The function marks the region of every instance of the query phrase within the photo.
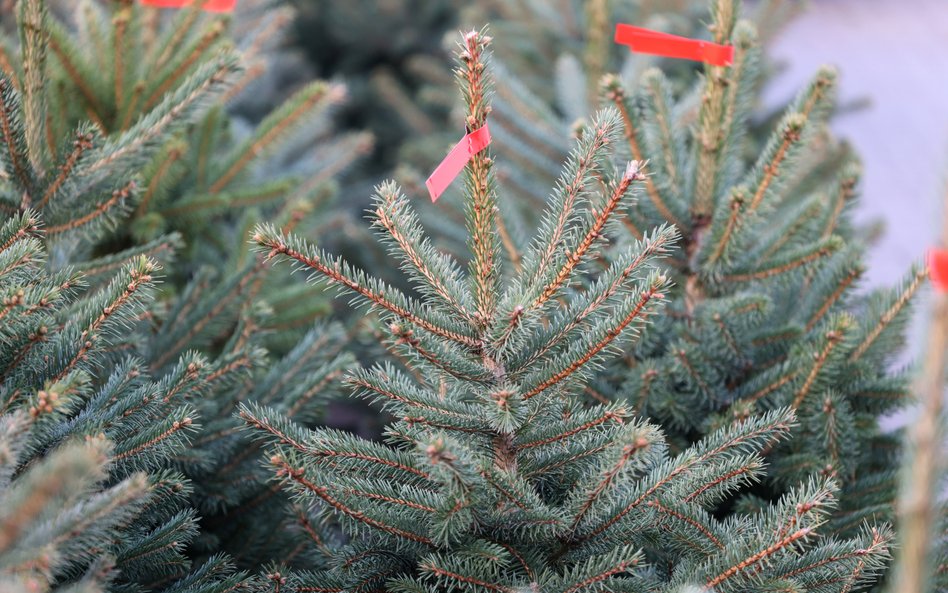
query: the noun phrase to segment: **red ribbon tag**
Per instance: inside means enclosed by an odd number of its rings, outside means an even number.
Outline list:
[[[452,149],[431,175],[426,182],[432,202],[436,201],[466,165],[471,157],[485,149],[491,143],[491,137],[486,122],[482,127],[465,135]]]
[[[235,9],[237,0],[141,0],[143,5],[161,8],[184,8],[196,2],[200,3],[202,9],[211,12],[231,12]]]
[[[718,44],[706,41],[687,38],[620,23],[617,25],[614,39],[616,43],[630,46],[631,50],[636,52],[657,55],[672,58],[686,59],[700,61],[718,66],[729,66],[733,61],[733,46]]]
[[[941,292],[948,292],[948,250],[942,249],[933,249],[928,252],[927,260],[930,278],[935,288]]]

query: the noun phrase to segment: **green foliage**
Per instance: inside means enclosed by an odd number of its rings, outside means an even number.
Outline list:
[[[171,371],[159,379],[150,377],[142,360],[134,356],[135,336],[127,330],[141,324],[140,314],[149,301],[157,266],[143,256],[122,267],[103,290],[89,295],[78,275],[66,271],[49,274],[35,216],[28,213],[9,218],[0,229],[0,291],[3,295],[2,366],[0,373],[0,585],[9,590],[133,590],[165,588],[169,591],[213,592],[231,589],[241,578],[224,558],[212,557],[195,570],[183,550],[198,531],[195,513],[187,505],[192,486],[170,461],[185,451],[198,428],[192,403],[203,395],[214,367],[195,354],[180,358]]]
[[[41,590],[188,591],[272,590],[357,591],[846,591],[874,588],[888,558],[899,437],[880,433],[876,418],[902,405],[907,377],[889,371],[922,270],[899,288],[862,298],[854,293],[862,244],[847,216],[860,174],[854,157],[826,133],[836,75],[823,69],[760,144],[750,122],[762,67],[757,31],[730,0],[713,3],[711,35],[737,49],[732,68],[712,67],[690,88],[691,65],[669,76],[650,68],[631,86],[632,67],[601,78],[621,52],[600,34],[624,3],[588,2],[558,67],[561,100],[554,108],[535,96],[537,82],[503,70],[496,86],[486,64],[487,35],[473,31],[462,38],[458,74],[469,129],[491,122],[496,147],[524,161],[505,169],[488,150],[470,159],[462,204],[443,210],[438,228],[454,232],[446,250],[427,235],[408,197],[392,182],[378,186],[371,217],[406,280],[388,284],[388,269],[363,271],[328,240],[349,230],[323,207],[335,192],[334,177],[368,146],[365,135],[334,136],[327,117],[345,97],[341,85],[321,81],[302,86],[255,125],[239,116],[292,12],[248,0],[236,21],[192,9],[163,14],[129,1],[83,1],[71,18],[37,0],[18,2],[15,35],[0,36],[0,260],[0,588]],[[343,385],[383,408],[393,418],[383,443],[316,426]],[[373,313],[348,325],[312,322],[331,306],[316,289],[272,275],[269,260],[285,260],[349,294]],[[487,6],[562,22],[578,12],[516,2]],[[375,330],[380,343],[356,352],[369,361],[384,347],[393,359],[363,368],[342,348],[365,336]],[[549,114],[548,127],[524,128],[515,118],[531,111]],[[174,271],[158,291],[159,262],[176,258]],[[688,19],[664,22],[674,32],[695,33]],[[567,164],[550,194],[544,185],[564,159]],[[607,106],[573,126],[598,100]]]
[[[335,190],[334,178],[372,145],[367,134],[334,135],[328,117],[346,97],[343,85],[318,81],[302,86],[253,128],[236,114],[243,98],[254,93],[294,12],[253,1],[243,3],[236,22],[192,8],[168,15],[132,2],[80,2],[71,20],[47,14],[44,2],[21,2],[39,33],[25,37],[18,52],[3,53],[1,92],[5,116],[3,166],[7,179],[0,190],[0,204],[9,212],[31,207],[43,218],[54,263],[79,263],[87,269],[115,268],[117,251],[127,258],[140,253],[166,260],[183,246],[188,252],[174,268],[173,281],[178,286],[203,266],[226,270],[219,281],[229,283],[229,275],[247,271],[247,250],[232,247],[241,242],[246,228],[264,217],[313,232],[333,222],[325,213]],[[305,325],[319,309],[318,303],[297,325]],[[45,140],[38,145],[30,139],[37,135]]]
[[[220,372],[214,377],[207,396],[195,404],[199,415],[209,420],[187,455],[187,474],[195,483],[194,505],[204,518],[204,531],[196,548],[207,551],[226,550],[240,566],[258,568],[261,564],[275,560],[298,569],[314,569],[322,566],[321,559],[311,550],[299,543],[308,540],[316,519],[306,505],[292,504],[289,498],[268,484],[269,472],[259,463],[260,446],[238,429],[243,423],[234,415],[242,402],[255,402],[278,410],[294,421],[308,425],[325,421],[324,413],[328,401],[339,394],[339,377],[346,371],[357,367],[351,355],[340,351],[347,339],[339,324],[318,325],[309,331],[288,354],[276,361],[266,358],[259,345],[265,333],[248,320],[235,334],[219,360]]]
[[[679,453],[670,450],[660,430],[623,403],[586,405],[583,390],[618,351],[639,349],[652,341],[649,321],[661,326],[660,307],[674,289],[660,268],[678,234],[669,225],[609,249],[614,259],[602,262],[609,240],[623,232],[622,213],[639,202],[631,197],[649,183],[638,160],[616,167],[622,126],[619,111],[610,108],[599,112],[573,150],[520,266],[510,270],[500,255],[492,152],[475,154],[465,170],[465,188],[470,264],[467,272],[430,244],[403,194],[390,182],[377,188],[374,223],[418,290],[409,296],[311,245],[272,226],[259,226],[252,238],[269,257],[286,260],[354,296],[356,303],[379,311],[388,324],[388,345],[405,369],[387,363],[349,374],[348,384],[393,414],[384,443],[371,442],[329,429],[305,430],[276,409],[247,404],[240,416],[271,449],[270,465],[281,483],[300,503],[313,506],[323,517],[318,543],[327,541],[324,570],[293,575],[280,584],[307,590],[334,591],[674,591],[703,587],[720,591],[769,590],[849,591],[872,582],[888,558],[889,529],[866,525],[848,538],[822,534],[836,504],[837,481],[828,477],[810,477],[755,513],[716,518],[718,507],[766,476],[764,456],[787,439],[797,421],[788,406],[730,421]],[[458,69],[470,127],[478,127],[490,111],[485,34],[471,31],[460,44]]]
[[[626,153],[649,161],[648,197],[629,208],[627,229],[633,237],[655,224],[675,224],[682,234],[681,248],[665,264],[676,286],[669,294],[669,311],[644,345],[600,377],[594,389],[603,396],[633,402],[637,410],[672,430],[678,447],[748,414],[790,406],[800,421],[791,439],[773,449],[765,497],[774,498],[815,471],[839,481],[844,495],[829,524],[838,534],[855,534],[864,522],[891,516],[898,439],[880,431],[877,418],[902,406],[907,392],[907,376],[889,370],[900,345],[909,307],[925,276],[924,270],[913,270],[903,285],[862,298],[855,295],[864,246],[848,219],[860,173],[856,158],[829,136],[825,123],[832,107],[835,72],[824,68],[790,105],[753,162],[743,160],[760,60],[753,25],[738,18],[736,4],[716,2],[711,16],[716,41],[735,44],[735,62],[730,68],[708,67],[696,91],[703,99],[690,116],[674,117],[685,109],[674,104],[668,80],[657,70],[645,72],[637,91],[628,91],[615,76],[603,80],[604,97],[624,114]]]
[[[306,531],[310,514],[270,487],[234,414],[237,403],[253,397],[307,424],[320,419],[335,376],[356,363],[340,350],[348,331],[335,324],[312,322],[326,313],[327,303],[303,284],[268,277],[268,266],[248,251],[245,231],[262,217],[304,233],[339,224],[324,208],[335,191],[335,179],[367,145],[366,135],[334,136],[327,118],[345,95],[342,86],[318,81],[302,87],[252,129],[235,112],[242,92],[251,92],[292,12],[252,0],[240,3],[245,21],[210,15],[196,8],[167,14],[132,2],[81,2],[72,21],[52,16],[40,0],[19,2],[19,44],[4,37],[0,68],[0,199],[8,217],[10,254],[7,331],[0,353],[8,372],[3,377],[13,477],[42,462],[50,469],[79,456],[73,494],[43,502],[43,517],[115,498],[114,514],[74,528],[47,570],[11,559],[10,578],[36,579],[41,572],[51,586],[72,586],[89,569],[88,586],[124,590],[210,590],[250,585],[243,575],[233,576],[232,563],[255,570],[275,558],[305,570],[319,567],[306,554],[293,559],[287,539]],[[50,393],[61,402],[70,398],[48,426],[34,427],[27,409]],[[45,469],[34,479],[17,480],[16,497],[44,488]],[[156,292],[157,260],[175,259],[174,272]],[[93,449],[73,449],[72,440],[100,436],[104,442]],[[191,559],[205,567],[190,570]]]
[[[450,91],[449,58],[441,46],[445,33],[455,28],[462,3],[458,0],[385,0],[352,0],[345,2],[317,2],[298,0],[294,3],[298,11],[298,43],[305,49],[321,76],[344,77],[351,92],[351,100],[346,106],[343,119],[351,125],[372,131],[378,141],[368,167],[370,176],[385,174],[415,150],[425,150],[424,136],[441,134],[455,97]]]
[[[566,153],[570,134],[582,140],[595,131],[581,111],[594,100],[617,109],[624,133],[617,149],[622,158],[645,161],[644,197],[623,210],[622,227],[601,251],[601,266],[623,262],[628,244],[644,239],[654,226],[673,225],[681,234],[680,247],[660,264],[672,281],[666,314],[656,318],[648,335],[606,366],[586,387],[591,399],[623,403],[663,427],[674,451],[682,451],[700,438],[751,414],[791,406],[798,414],[794,437],[768,451],[767,480],[735,503],[738,509],[753,510],[765,501],[773,501],[816,471],[839,482],[844,494],[830,521],[831,530],[845,537],[856,533],[866,521],[893,520],[900,437],[879,431],[878,418],[907,404],[908,372],[892,370],[912,303],[924,281],[924,270],[914,268],[900,285],[863,296],[858,292],[865,246],[861,233],[849,220],[858,190],[860,165],[849,148],[829,135],[826,123],[834,108],[835,72],[825,67],[779,117],[761,122],[754,110],[767,69],[757,25],[742,17],[739,2],[715,1],[706,33],[694,30],[687,19],[633,19],[613,12],[607,22],[633,22],[735,45],[735,62],[730,68],[706,67],[696,83],[689,70],[668,72],[647,65],[661,63],[614,45],[596,63],[617,73],[584,78],[592,69],[586,49],[596,41],[579,27],[550,27],[575,40],[562,43],[555,95],[540,96],[524,82],[528,61],[523,55],[500,73],[490,122],[495,148],[512,159],[497,166],[499,186],[510,199],[497,202],[501,256],[516,269],[524,265],[537,212],[552,199],[545,182]],[[444,248],[463,261],[460,205],[448,194],[420,217],[445,237]],[[538,7],[550,19],[592,25],[582,14]],[[769,31],[770,10],[780,8],[775,2],[754,16]],[[503,25],[525,34],[530,19],[520,17]],[[596,84],[598,96],[588,99],[587,83]],[[555,58],[544,53],[538,65]]]
[[[558,173],[559,164],[565,160],[574,140],[601,102],[601,80],[604,73],[613,72],[628,86],[635,86],[642,73],[651,67],[661,67],[676,96],[692,88],[697,68],[693,62],[667,59],[633,52],[611,40],[616,22],[632,23],[687,37],[707,38],[704,23],[707,19],[706,0],[681,0],[657,2],[621,0],[563,0],[555,2],[536,2],[516,0],[487,0],[466,6],[461,17],[462,24],[493,22],[498,37],[496,73],[505,83],[496,89],[490,126],[495,147],[509,156],[497,169],[498,183],[513,198],[501,204],[503,246],[514,265],[522,255],[522,240],[535,225],[548,197],[549,179]],[[457,139],[455,133],[439,136],[428,130],[419,138],[406,143],[397,176],[410,191],[424,191],[421,182],[423,175]],[[459,242],[465,237],[460,193],[449,190],[441,201],[452,208],[421,208],[420,214],[425,224],[439,232],[441,245],[464,258]],[[752,20],[765,30],[764,38],[800,6],[795,0],[775,0],[756,4]],[[679,110],[694,109],[698,97],[693,91],[684,98]],[[444,81],[432,76],[431,87],[444,86]],[[760,123],[752,127],[757,140]],[[748,146],[747,154],[753,154],[754,146]]]

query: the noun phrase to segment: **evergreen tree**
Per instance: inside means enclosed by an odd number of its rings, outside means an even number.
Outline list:
[[[778,499],[791,486],[816,471],[838,480],[845,494],[830,524],[841,536],[857,532],[865,520],[892,519],[900,454],[900,436],[881,432],[877,420],[908,403],[908,372],[892,369],[912,303],[924,281],[925,270],[914,268],[900,286],[861,297],[857,292],[866,240],[850,221],[861,171],[856,155],[830,135],[825,122],[834,109],[835,71],[825,68],[772,125],[756,127],[753,112],[765,67],[755,25],[740,18],[741,4],[727,0],[713,1],[709,30],[714,41],[736,46],[732,67],[706,67],[703,76],[689,88],[656,68],[645,69],[637,83],[629,80],[630,67],[599,79],[600,101],[619,110],[623,127],[622,156],[648,162],[644,197],[624,210],[623,227],[601,252],[602,265],[622,259],[628,242],[641,240],[654,225],[674,225],[682,234],[681,247],[660,264],[674,283],[668,294],[668,307],[646,339],[630,348],[586,385],[587,396],[602,401],[624,402],[664,428],[674,451],[683,451],[698,439],[752,413],[789,406],[799,412],[795,437],[768,451],[768,479],[736,503],[746,512]],[[521,77],[503,77],[516,92],[500,92],[490,127],[498,150],[506,149],[517,161],[503,178],[510,201],[498,203],[502,253],[517,269],[529,247],[526,232],[547,193],[537,187],[563,153],[568,119],[516,81]],[[460,217],[461,208],[447,198],[430,219],[451,238],[460,233],[447,222]],[[574,129],[577,136],[589,134],[588,124],[579,120]],[[456,254],[460,241],[445,243]],[[730,512],[730,502],[718,511]]]
[[[661,67],[675,95],[683,95],[678,115],[685,118],[697,107],[698,93],[691,92],[697,67],[691,62],[635,53],[611,40],[616,22],[633,23],[687,37],[706,37],[707,0],[644,2],[628,0],[566,0],[540,3],[518,0],[489,0],[467,6],[461,18],[464,23],[494,22],[500,44],[495,50],[495,72],[506,83],[497,89],[493,102],[492,137],[497,149],[510,155],[497,169],[498,184],[514,198],[500,205],[503,247],[514,264],[522,252],[522,237],[528,236],[548,198],[548,180],[556,175],[576,136],[581,133],[589,117],[602,102],[601,78],[605,72],[614,72],[626,86],[636,86],[643,72],[652,67]],[[422,208],[420,214],[424,223],[439,232],[440,243],[463,258],[464,218],[459,192],[448,191],[442,201],[453,208]],[[430,134],[406,153],[396,178],[411,189],[423,190],[415,167],[426,168],[440,156],[437,148],[442,151],[457,139],[445,136],[433,147]],[[759,36],[764,44],[776,28],[775,22],[784,22],[800,4],[789,0],[771,0],[755,5],[751,19],[767,33]],[[769,116],[762,123],[750,122],[754,141],[766,135]],[[754,154],[756,142],[745,153]]]
[[[682,234],[681,248],[667,260],[665,269],[676,285],[669,295],[669,308],[647,340],[631,351],[592,387],[599,394],[624,400],[671,431],[679,447],[747,415],[790,406],[800,420],[793,437],[770,451],[767,486],[739,503],[739,508],[755,508],[762,498],[774,498],[814,471],[838,480],[843,487],[840,508],[832,514],[831,529],[843,535],[857,532],[864,521],[891,516],[900,438],[879,431],[878,418],[906,404],[908,373],[890,370],[902,343],[909,307],[925,278],[925,269],[914,269],[900,286],[861,297],[856,294],[865,246],[849,219],[861,172],[854,154],[829,136],[825,121],[831,110],[836,74],[823,68],[789,107],[752,163],[742,159],[759,61],[753,26],[737,18],[739,7],[728,0],[714,4],[711,29],[716,41],[735,45],[735,63],[729,68],[709,66],[699,84],[701,101],[689,125],[671,116],[678,111],[665,78],[655,69],[645,74],[637,91],[629,91],[614,77],[604,78],[603,96],[623,114],[626,153],[650,162],[645,198],[629,208],[626,228],[633,238],[655,224],[674,224]]]
[[[231,107],[258,88],[254,82],[270,69],[275,46],[292,21],[293,11],[253,1],[242,3],[237,22],[199,10],[199,5],[167,15],[134,2],[81,2],[70,25],[49,14],[44,2],[19,2],[21,17],[37,27],[34,34],[21,33],[17,52],[12,39],[4,39],[1,64],[7,77],[6,103],[16,135],[19,121],[30,153],[13,155],[33,168],[33,186],[3,197],[7,211],[30,206],[43,217],[53,259],[78,264],[82,270],[105,271],[115,269],[117,251],[127,258],[142,252],[163,259],[170,250],[189,250],[173,269],[176,284],[213,270],[221,287],[261,272],[244,249],[233,249],[261,216],[310,231],[339,223],[325,208],[334,194],[333,179],[372,144],[365,134],[332,135],[328,117],[346,95],[342,85],[318,81],[303,86],[249,131]],[[272,304],[297,303],[279,323],[310,321],[322,302],[311,293],[309,313],[300,312],[299,290],[286,289]],[[241,36],[235,40],[227,33],[232,29]],[[101,200],[88,200],[87,195],[102,195]],[[23,186],[27,179],[12,179]]]
[[[0,229],[0,292],[3,296],[0,365],[0,586],[5,590],[51,591],[146,590],[220,592],[232,589],[240,579],[226,559],[217,555],[195,569],[183,552],[198,530],[196,516],[187,503],[192,488],[171,460],[186,450],[198,427],[192,404],[205,392],[216,369],[204,359],[192,354],[176,360],[173,370],[160,378],[151,378],[142,360],[122,354],[137,339],[127,328],[137,326],[151,296],[158,267],[143,255],[121,268],[101,291],[80,298],[83,283],[79,275],[69,271],[48,272],[36,216],[29,213],[9,217]]]
[[[915,391],[919,406],[911,412],[917,415],[906,433],[906,448],[902,469],[899,498],[896,505],[899,525],[899,544],[888,589],[894,593],[922,593],[948,590],[948,500],[943,496],[948,482],[948,468],[943,453],[948,433],[948,416],[945,409],[945,388],[946,352],[948,348],[948,298],[944,286],[940,286],[935,272],[930,272],[936,286],[930,317],[928,342],[923,365]],[[948,225],[943,225],[941,246],[945,245],[948,238]]]
[[[49,276],[33,288],[26,273],[11,276],[9,307],[37,323],[10,325],[1,356],[28,379],[4,376],[5,412],[11,414],[4,437],[15,452],[10,475],[80,457],[86,468],[75,477],[76,505],[127,478],[137,487],[124,512],[80,537],[46,575],[51,584],[68,584],[94,560],[116,589],[162,587],[185,574],[187,554],[209,564],[211,577],[230,569],[220,550],[232,551],[233,562],[254,569],[276,557],[292,564],[291,544],[282,540],[306,529],[310,517],[266,484],[266,476],[253,458],[254,445],[236,430],[236,402],[255,397],[306,423],[321,417],[331,378],[355,362],[339,350],[348,330],[312,319],[325,313],[325,302],[303,284],[267,278],[268,266],[249,252],[244,230],[264,214],[287,229],[311,231],[336,219],[321,206],[333,194],[334,177],[365,145],[365,136],[329,137],[328,111],[343,96],[340,85],[316,82],[303,88],[243,137],[228,105],[258,75],[275,32],[289,23],[286,11],[267,12],[238,43],[227,39],[227,20],[192,8],[165,19],[133,2],[82,3],[73,27],[55,19],[41,0],[22,0],[17,7],[17,43],[5,39],[0,85],[0,200],[14,227],[10,237],[30,237],[32,252],[10,251],[11,262]],[[67,378],[77,383],[66,407],[56,408],[52,428],[32,428],[26,409]],[[158,258],[175,266],[156,296],[113,305],[135,276],[150,278],[140,290],[153,286]],[[105,570],[119,543],[148,550],[145,536],[155,529],[155,551]],[[115,460],[106,444],[76,453],[67,436],[97,436],[101,432],[114,442]],[[172,500],[134,524],[122,519],[166,491]],[[126,450],[171,439],[141,462],[124,461]],[[37,315],[58,292],[73,296],[51,319]],[[53,356],[84,363],[74,377],[46,360]],[[43,483],[31,479],[17,481],[17,496],[26,497]],[[159,484],[173,480],[169,487],[148,487],[136,470]],[[300,168],[286,154],[316,163]],[[196,509],[203,517],[203,532],[197,538]],[[241,11],[253,11],[255,2],[241,3]],[[66,498],[49,501],[50,513]],[[307,142],[317,140],[316,157]],[[307,557],[293,564],[309,568]],[[269,304],[258,297],[266,287]]]
[[[796,420],[788,407],[736,419],[678,454],[669,451],[659,428],[637,417],[628,403],[584,405],[582,388],[617,349],[649,343],[651,337],[629,340],[661,316],[660,308],[672,290],[667,274],[657,268],[668,256],[678,233],[666,224],[625,245],[601,272],[595,273],[606,239],[622,231],[621,218],[637,189],[648,184],[641,160],[614,166],[623,123],[617,110],[599,112],[573,150],[519,269],[505,268],[496,225],[498,199],[490,150],[474,155],[465,170],[466,208],[471,257],[467,273],[432,246],[404,194],[391,182],[378,187],[374,224],[417,288],[414,296],[396,290],[315,247],[272,226],[259,227],[252,238],[268,256],[287,260],[353,295],[358,302],[380,311],[388,322],[389,344],[407,369],[384,363],[349,375],[348,384],[393,413],[385,444],[366,441],[334,430],[304,430],[278,410],[248,404],[241,418],[274,449],[270,462],[279,480],[303,503],[315,506],[327,519],[313,545],[328,541],[325,570],[282,577],[273,589],[295,586],[304,591],[666,591],[698,589],[847,591],[870,584],[887,558],[888,528],[865,526],[850,538],[820,535],[835,504],[836,480],[815,475],[757,513],[716,518],[711,511],[764,476],[763,455],[788,437]],[[485,63],[489,37],[473,31],[465,35],[459,51],[458,80],[463,91],[469,130],[483,126],[490,113],[491,79]]]

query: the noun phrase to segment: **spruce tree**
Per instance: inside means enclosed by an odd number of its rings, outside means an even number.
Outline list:
[[[682,112],[672,97],[667,80],[658,70],[646,72],[637,90],[629,90],[613,75],[603,79],[603,95],[623,116],[626,153],[650,161],[646,197],[629,208],[626,228],[633,238],[655,224],[674,224],[682,234],[681,248],[667,260],[665,269],[676,285],[669,295],[669,309],[645,342],[600,377],[593,389],[609,398],[619,397],[672,431],[679,447],[747,415],[790,406],[800,420],[793,437],[770,451],[767,486],[739,501],[739,508],[750,509],[814,472],[837,479],[843,488],[840,507],[833,513],[830,528],[841,535],[856,533],[865,520],[890,519],[900,438],[880,431],[878,419],[907,403],[908,373],[891,369],[901,346],[909,309],[926,276],[924,268],[914,268],[901,285],[861,297],[855,292],[864,267],[865,242],[850,221],[861,169],[854,154],[830,136],[825,122],[832,109],[836,73],[824,67],[789,107],[751,162],[743,157],[760,59],[753,25],[738,19],[738,4],[722,0],[715,2],[710,29],[716,41],[735,45],[735,63],[727,68],[709,66],[698,84],[701,99],[688,124],[671,114]]]
[[[789,487],[816,471],[838,480],[844,492],[830,527],[843,536],[857,532],[864,521],[893,520],[901,437],[881,431],[877,419],[909,404],[909,371],[894,368],[912,303],[924,283],[925,270],[915,266],[899,286],[860,295],[858,281],[864,270],[865,232],[851,224],[851,212],[856,202],[861,167],[852,149],[830,135],[826,122],[835,108],[836,71],[824,67],[779,118],[762,118],[754,113],[766,66],[756,25],[741,17],[740,2],[714,0],[708,29],[712,40],[736,47],[732,67],[707,67],[697,81],[649,67],[634,81],[627,68],[599,79],[599,101],[618,110],[623,126],[622,156],[647,162],[644,197],[624,210],[623,229],[601,253],[602,265],[622,257],[626,244],[640,240],[655,225],[674,225],[682,234],[679,248],[661,263],[674,285],[668,292],[668,309],[645,339],[614,360],[585,387],[593,400],[623,402],[664,428],[674,451],[682,451],[700,438],[748,414],[789,406],[799,412],[795,437],[768,451],[767,481],[717,510],[726,514],[734,505],[747,512],[778,499]],[[506,149],[518,160],[502,170],[502,186],[512,198],[498,205],[502,254],[515,267],[522,265],[530,224],[548,192],[537,185],[565,149],[570,122],[577,137],[589,133],[588,123],[561,118],[562,110],[530,92],[513,77],[506,92],[499,92],[492,128],[498,150]],[[462,209],[447,198],[448,212],[424,220],[457,220]],[[441,222],[438,228],[454,238],[459,231]],[[458,240],[444,243],[456,254]]]
[[[99,293],[82,296],[82,276],[70,271],[49,272],[37,217],[30,213],[9,217],[0,228],[0,290],[2,294],[0,372],[0,584],[4,590],[48,591],[149,590],[212,592],[231,590],[240,579],[224,556],[214,556],[195,568],[183,552],[198,530],[196,515],[188,505],[192,487],[171,460],[185,451],[198,428],[192,402],[203,396],[217,369],[194,353],[176,360],[173,369],[159,378],[151,377],[142,359],[121,354],[134,346],[136,336],[127,330],[140,324],[160,269],[143,255],[122,267]]]
[[[519,269],[509,270],[501,255],[493,156],[489,150],[474,155],[465,169],[465,191],[470,261],[466,274],[455,261],[437,250],[422,230],[408,198],[391,182],[378,187],[373,223],[417,289],[410,295],[391,287],[305,241],[271,226],[259,226],[252,238],[270,258],[283,259],[354,296],[357,302],[379,311],[388,322],[388,345],[406,368],[386,363],[348,375],[348,385],[393,413],[384,444],[331,430],[305,430],[278,410],[248,404],[240,414],[249,427],[272,448],[270,463],[277,479],[304,504],[313,505],[326,519],[311,545],[324,551],[325,570],[281,576],[274,589],[294,586],[305,591],[667,591],[691,589],[848,591],[871,583],[888,556],[889,528],[867,525],[849,538],[822,534],[835,503],[836,479],[813,475],[755,514],[736,513],[721,520],[711,511],[764,476],[764,455],[789,437],[797,421],[789,406],[738,418],[678,453],[670,451],[659,428],[636,416],[628,402],[586,405],[582,389],[617,350],[647,344],[673,288],[660,260],[670,257],[678,232],[666,224],[621,247],[604,269],[597,269],[607,240],[622,231],[622,213],[649,182],[638,159],[615,166],[622,129],[620,112],[609,107],[598,113],[572,152]],[[489,36],[471,31],[460,43],[458,75],[470,130],[489,121],[492,82],[485,62]]]
[[[948,433],[948,415],[945,408],[946,351],[948,347],[948,292],[937,271],[929,270],[936,289],[929,314],[928,339],[922,367],[914,390],[918,405],[908,413],[916,415],[905,434],[905,451],[901,470],[900,493],[896,506],[899,529],[898,549],[889,580],[888,590],[894,593],[922,593],[948,590],[948,500],[944,495],[948,479],[948,465],[943,454]],[[940,250],[948,240],[948,224],[943,224]],[[932,257],[928,264],[937,267],[938,263]]]
[[[337,324],[311,322],[325,313],[325,302],[303,284],[268,277],[269,267],[249,252],[244,232],[263,215],[287,229],[308,230],[333,225],[338,216],[324,207],[334,190],[335,177],[365,145],[365,135],[332,136],[326,117],[343,95],[340,85],[317,82],[304,87],[241,139],[239,121],[229,106],[266,64],[268,46],[289,21],[286,11],[266,12],[238,41],[229,39],[227,20],[193,8],[167,15],[131,2],[82,3],[74,24],[56,19],[41,0],[23,0],[17,4],[17,40],[4,39],[0,73],[0,201],[17,242],[27,236],[31,251],[10,250],[11,275],[6,308],[30,321],[2,327],[10,334],[0,347],[11,374],[2,376],[11,476],[18,476],[10,491],[27,500],[62,460],[85,458],[75,478],[76,498],[51,498],[42,520],[63,504],[84,505],[83,495],[106,501],[112,488],[127,478],[136,491],[96,528],[76,529],[61,561],[50,557],[50,571],[29,569],[57,587],[71,584],[93,564],[94,580],[118,589],[178,587],[174,582],[188,573],[187,557],[196,558],[216,583],[235,563],[253,570],[276,557],[302,569],[312,566],[304,554],[294,562],[289,540],[309,524],[306,509],[292,508],[287,498],[271,488],[233,414],[238,401],[254,397],[303,422],[315,422],[333,391],[330,380],[355,361],[340,350],[348,331]],[[50,410],[52,420],[33,429],[28,412],[46,392],[65,402],[66,378],[74,382],[67,404]],[[67,437],[100,437],[112,440],[78,452]],[[313,138],[329,158],[313,159],[313,149],[300,150],[300,142]],[[124,563],[125,544],[148,553]],[[150,499],[158,510],[135,518]],[[49,360],[73,361],[75,374]],[[142,446],[147,463],[126,452]],[[57,297],[55,315],[40,316]],[[134,300],[121,290],[136,285]],[[301,156],[303,167],[284,153]]]
[[[581,133],[589,116],[603,103],[601,80],[605,73],[615,73],[626,86],[635,86],[645,70],[660,66],[673,94],[682,98],[677,107],[680,117],[686,117],[696,108],[698,97],[693,79],[701,67],[692,62],[630,52],[626,46],[615,44],[612,39],[616,22],[631,23],[686,37],[707,38],[708,0],[641,2],[629,0],[586,0],[579,2],[536,3],[517,0],[495,0],[466,6],[461,20],[466,23],[494,22],[500,45],[494,49],[497,78],[505,80],[493,99],[492,137],[497,148],[510,156],[497,169],[498,182],[513,198],[500,205],[504,250],[515,264],[524,247],[522,240],[535,225],[549,195],[549,179],[558,173],[559,164],[567,157],[574,138]],[[464,218],[458,192],[448,192],[442,200],[453,208],[426,208],[419,211],[424,223],[439,232],[439,243],[463,257]],[[406,154],[397,178],[408,187],[422,186],[416,168],[424,169],[439,157],[438,151],[454,142],[455,138],[435,136],[438,145],[433,147],[429,131]],[[785,22],[800,4],[784,0],[772,0],[756,4],[749,18],[759,28],[759,43],[766,43],[780,23]],[[752,141],[746,153],[752,155],[774,115],[757,113],[749,123]],[[765,64],[760,67],[765,74],[771,69]],[[427,155],[427,161],[418,159],[418,155]]]
[[[37,187],[5,197],[5,210],[31,207],[44,219],[52,258],[78,264],[82,270],[114,270],[114,255],[144,253],[167,260],[169,252],[187,250],[170,272],[176,285],[213,271],[220,286],[233,285],[261,271],[245,251],[233,248],[261,217],[310,231],[338,223],[327,207],[334,195],[334,178],[372,145],[367,134],[333,134],[328,118],[346,96],[342,84],[316,81],[302,86],[251,129],[234,111],[247,95],[258,91],[257,80],[273,68],[274,49],[292,22],[293,12],[285,7],[269,8],[253,1],[241,4],[240,18],[203,12],[198,4],[169,14],[131,2],[81,2],[68,22],[53,16],[43,1],[19,2],[19,39],[3,38],[1,63],[7,77],[5,101],[17,135],[17,121],[22,126]],[[272,294],[272,304],[299,303],[299,287]],[[275,323],[307,320],[297,305]],[[319,310],[319,299],[310,293],[308,320]],[[34,33],[25,34],[24,23],[36,28]],[[99,200],[79,199],[87,195],[103,195]],[[117,186],[102,189],[95,183]]]

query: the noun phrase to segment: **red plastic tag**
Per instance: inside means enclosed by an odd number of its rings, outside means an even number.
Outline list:
[[[657,55],[672,58],[686,59],[700,61],[718,66],[729,66],[733,61],[733,46],[718,44],[706,41],[687,38],[620,23],[617,25],[614,39],[616,43],[630,46],[631,50],[636,52]]]
[[[490,144],[491,138],[487,123],[481,127],[467,134],[457,143],[426,181],[426,186],[434,203],[463,169],[471,157],[483,150]]]
[[[183,8],[189,6],[195,2],[201,3],[202,9],[211,12],[231,12],[235,9],[237,0],[142,0],[141,1],[143,5],[161,8]]]
[[[941,292],[948,292],[948,250],[942,249],[933,249],[928,252],[927,261],[930,279],[937,290]]]

